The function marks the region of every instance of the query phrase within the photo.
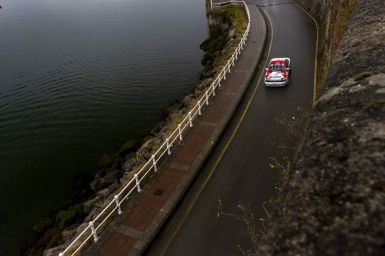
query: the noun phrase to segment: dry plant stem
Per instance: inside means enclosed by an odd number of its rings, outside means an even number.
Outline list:
[[[219,199],[218,213],[216,217],[224,216],[229,217],[233,219],[242,224],[242,229],[241,233],[248,237],[252,246],[252,250],[245,250],[239,245],[237,246],[242,255],[253,255],[256,249],[256,245],[259,239],[259,232],[257,232],[257,227],[254,214],[248,204],[244,205],[240,204],[236,206],[240,210],[240,214],[227,212],[224,211],[221,200]],[[264,229],[264,219],[260,219],[262,227]],[[267,215],[269,217],[268,211],[264,208]],[[260,233],[264,234],[263,230],[260,230]]]

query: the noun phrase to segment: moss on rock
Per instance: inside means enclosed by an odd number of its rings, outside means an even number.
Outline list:
[[[97,162],[97,167],[100,168],[106,168],[110,167],[113,163],[114,161],[113,157],[110,156],[110,155],[103,153],[99,158]]]
[[[124,156],[132,152],[135,152],[137,149],[140,143],[140,141],[139,140],[135,140],[133,139],[128,141],[119,148],[118,154],[120,158],[124,158]]]
[[[51,227],[54,221],[50,218],[48,217],[44,217],[46,218],[43,218],[37,223],[33,226],[33,230],[38,233],[42,233],[46,231],[49,227]]]
[[[79,205],[78,205],[70,207],[68,210],[62,210],[57,214],[56,219],[55,226],[59,229],[64,229],[65,227],[70,225],[76,222],[77,219],[83,215],[83,208]]]

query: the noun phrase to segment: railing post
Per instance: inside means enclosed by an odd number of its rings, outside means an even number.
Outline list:
[[[179,138],[181,142],[183,139],[182,135],[181,124],[178,124]]]
[[[168,155],[171,155],[171,151],[170,148],[171,146],[169,142],[169,138],[166,138],[166,144]]]
[[[206,105],[209,105],[208,97],[208,93],[206,90],[205,95],[205,101]]]
[[[190,128],[193,127],[192,118],[191,111],[189,111],[188,114]]]
[[[223,80],[226,80],[226,67],[223,72]]]
[[[213,88],[213,96],[215,97],[216,96],[215,89],[215,85]]]
[[[198,113],[200,117],[202,115],[201,108],[201,102],[202,101],[198,100]]]
[[[91,231],[93,236],[94,242],[97,242],[99,238],[98,238],[94,225],[93,221],[90,221],[89,224],[90,229],[91,227]]]
[[[118,214],[121,215],[122,213],[122,211],[120,207],[120,203],[118,199],[118,195],[116,195],[114,196],[114,200],[115,200],[118,211]]]
[[[64,253],[60,252],[62,253],[59,253],[59,256],[64,256]]]
[[[139,180],[138,175],[136,172],[134,175],[136,186],[135,184],[136,187],[138,192],[140,193],[141,191],[140,183]]]
[[[155,155],[152,155],[152,159],[154,170],[154,172],[157,172],[157,165],[155,157]]]
[[[235,64],[235,58],[233,58],[232,61],[232,65],[234,68]]]

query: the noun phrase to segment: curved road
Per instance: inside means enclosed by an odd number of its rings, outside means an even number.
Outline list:
[[[197,179],[169,221],[148,249],[145,255],[240,255],[237,245],[247,249],[249,245],[247,236],[242,234],[242,225],[231,217],[222,216],[218,218],[218,208],[220,199],[225,213],[241,214],[237,208],[238,204],[249,204],[255,215],[255,219],[266,218],[267,215],[262,205],[273,196],[279,175],[278,171],[268,168],[269,156],[280,156],[272,144],[272,140],[282,141],[286,139],[285,130],[274,120],[279,113],[293,113],[299,105],[306,109],[310,109],[312,105],[316,38],[316,27],[312,20],[291,1],[274,0],[272,1],[248,1],[249,4],[258,4],[267,14],[271,20],[272,28],[271,44],[266,47],[269,53],[268,59],[275,57],[290,57],[292,61],[292,75],[290,85],[285,88],[265,88],[262,81],[258,81],[260,74],[256,75],[241,105],[238,109],[224,135]],[[267,65],[264,60],[261,65]]]

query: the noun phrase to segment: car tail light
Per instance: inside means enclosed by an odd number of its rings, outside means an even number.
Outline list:
[[[273,72],[269,70],[269,71],[266,72],[265,76],[266,80],[270,75],[270,74]]]

